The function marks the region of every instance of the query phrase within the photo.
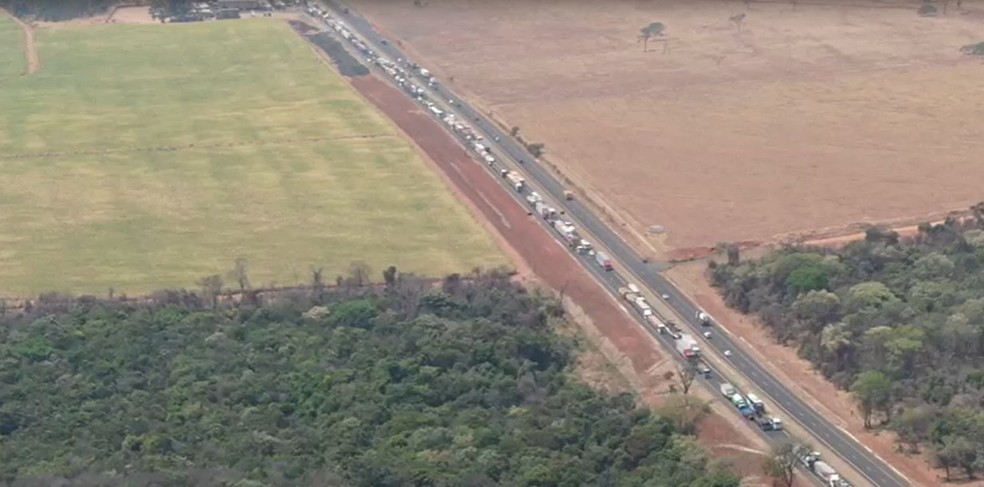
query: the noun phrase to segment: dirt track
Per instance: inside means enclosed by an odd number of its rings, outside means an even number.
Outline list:
[[[33,27],[14,16],[4,8],[0,7],[0,14],[4,14],[10,17],[21,26],[24,31],[25,41],[24,49],[27,62],[27,70],[25,74],[30,75],[40,70],[40,63],[37,51],[35,31]]]
[[[463,149],[441,127],[396,89],[374,77],[349,78],[350,83],[409,136],[444,175],[458,196],[475,212],[479,212],[510,248],[509,253],[523,261],[521,265],[554,290],[563,290],[567,299],[574,302],[575,315],[586,314],[589,320],[584,331],[606,351],[607,358],[631,369],[622,371],[640,394],[642,401],[651,406],[657,405],[666,385],[660,382],[662,374],[671,367],[651,337],[647,336],[619,307],[603,288],[571,257],[566,248],[556,243],[483,167],[471,159]],[[761,448],[757,441],[750,439],[747,425],[716,414],[704,420],[699,438],[720,457],[726,457],[743,466],[740,471],[757,479],[760,461],[754,450]],[[739,450],[721,445],[721,438],[726,438],[728,445],[739,444]]]
[[[617,306],[611,297],[578,265],[565,248],[554,242],[530,215],[507,194],[501,185],[481,166],[470,158],[461,147],[428,116],[418,109],[405,95],[374,77],[349,78],[353,86],[400,127],[448,177],[462,195],[468,199],[509,243],[537,276],[553,289],[562,290],[584,309],[604,335],[630,360],[635,371],[642,375],[662,358],[652,345],[650,340]]]

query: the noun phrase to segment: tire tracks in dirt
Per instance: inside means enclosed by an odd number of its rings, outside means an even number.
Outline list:
[[[23,28],[25,41],[24,50],[27,63],[27,68],[24,75],[30,75],[40,71],[40,62],[36,45],[36,35],[34,27],[15,16],[5,9],[0,6],[0,13],[8,16]]]

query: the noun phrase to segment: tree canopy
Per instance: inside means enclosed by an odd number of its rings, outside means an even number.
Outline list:
[[[51,21],[60,21],[104,12],[119,2],[110,0],[0,0],[0,6],[5,8],[18,17],[36,17],[42,20]]]
[[[786,247],[760,260],[713,265],[713,281],[729,305],[747,313],[757,313],[780,343],[797,343],[800,355],[811,360],[828,379],[852,392],[868,427],[887,426],[899,433],[899,441],[913,451],[926,444],[935,450],[940,467],[958,467],[969,477],[984,468],[984,360],[984,222],[983,205],[976,206],[975,217],[936,225],[923,224],[912,241],[901,242],[897,234],[876,230],[867,231],[867,238],[838,249]]]
[[[629,394],[609,398],[578,382],[570,371],[576,344],[552,332],[552,320],[562,319],[556,302],[527,292],[504,275],[451,276],[438,285],[389,272],[383,288],[348,286],[287,294],[274,300],[226,305],[188,293],[162,293],[153,302],[138,304],[87,299],[42,303],[27,313],[0,317],[0,481],[15,485],[227,485],[236,487],[294,485],[331,486],[566,486],[570,485],[736,487],[740,479],[710,463],[707,452],[668,419],[637,407]]]

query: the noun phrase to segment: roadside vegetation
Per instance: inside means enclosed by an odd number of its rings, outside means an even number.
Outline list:
[[[869,229],[866,239],[837,250],[814,248],[785,248],[759,260],[740,262],[736,251],[727,264],[712,264],[713,281],[731,307],[760,316],[779,342],[797,344],[800,355],[812,361],[827,378],[853,394],[867,428],[889,428],[898,434],[899,447],[912,453],[928,447],[948,478],[958,472],[970,478],[984,471],[984,331],[984,203],[973,207],[974,217],[959,221],[952,219],[938,225],[922,224],[913,240],[902,242],[896,233]]]
[[[120,2],[113,0],[75,0],[71,1],[63,0],[0,0],[0,7],[7,9],[19,17],[32,17],[47,21],[59,21],[98,14],[106,11],[113,5]]]
[[[571,485],[737,487],[739,479],[712,461],[692,436],[683,435],[671,420],[636,407],[632,396],[605,397],[578,382],[570,370],[576,351],[574,342],[552,333],[551,321],[563,319],[557,302],[528,292],[503,274],[452,275],[436,285],[389,269],[384,275],[385,285],[374,289],[359,285],[366,276],[350,275],[339,288],[289,292],[263,304],[250,299],[228,306],[185,292],[159,293],[154,301],[138,306],[111,301],[47,299],[29,313],[0,317],[0,479],[20,485],[424,486],[567,486]]]

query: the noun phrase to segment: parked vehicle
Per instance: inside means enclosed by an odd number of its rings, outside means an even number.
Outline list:
[[[595,261],[607,271],[613,271],[613,265],[611,260],[608,255],[602,252],[595,252]]]
[[[754,394],[750,393],[746,395],[750,403],[751,403],[757,414],[763,414],[766,412],[765,403]]]
[[[737,389],[729,383],[724,383],[720,385],[720,390],[722,394],[726,397],[730,397],[737,393]]]
[[[781,419],[773,417],[768,417],[760,416],[755,419],[758,426],[764,431],[779,431],[783,429],[783,425]]]
[[[696,340],[691,336],[687,334],[681,334],[679,338],[676,341],[676,345],[677,351],[686,358],[689,359],[695,358],[699,356],[700,350]]]
[[[755,415],[754,409],[750,406],[744,397],[740,394],[735,393],[730,399],[732,403],[739,411],[745,418],[753,418]]]
[[[700,322],[702,326],[710,326],[711,322],[710,316],[702,310],[698,310],[696,313],[696,319]]]

